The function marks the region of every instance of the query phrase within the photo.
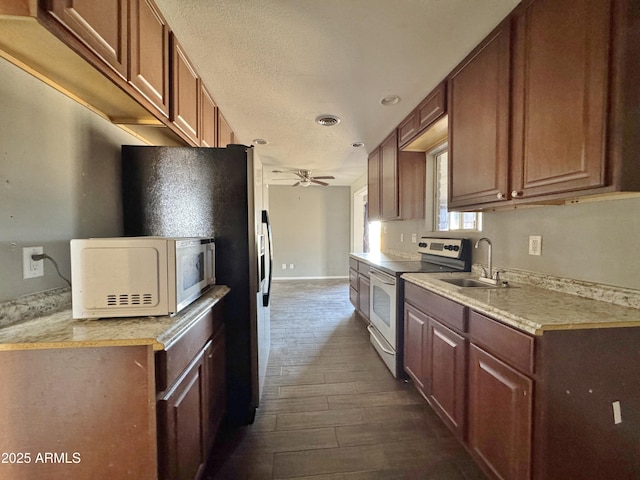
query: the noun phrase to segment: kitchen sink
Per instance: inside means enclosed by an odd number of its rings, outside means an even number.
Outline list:
[[[460,287],[467,288],[505,288],[510,286],[505,282],[498,285],[493,285],[486,283],[482,282],[478,280],[467,278],[448,278],[446,279],[438,279],[444,282]]]

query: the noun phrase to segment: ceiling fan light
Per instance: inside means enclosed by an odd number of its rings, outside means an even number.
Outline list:
[[[311,185],[311,181],[307,179],[300,181],[300,186],[305,187],[307,187]]]

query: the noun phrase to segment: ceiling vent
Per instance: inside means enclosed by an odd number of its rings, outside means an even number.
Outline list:
[[[319,115],[315,120],[319,125],[326,126],[332,126],[336,125],[341,122],[340,118],[334,115]]]

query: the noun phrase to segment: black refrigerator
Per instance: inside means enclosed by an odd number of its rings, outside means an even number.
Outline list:
[[[232,425],[251,424],[260,402],[270,348],[270,324],[269,297],[271,285],[272,245],[267,206],[268,198],[264,187],[262,166],[251,146],[229,145],[225,148],[122,146],[122,181],[124,233],[128,236],[202,236],[215,238],[216,283],[230,286],[230,292],[225,299],[227,418]]]

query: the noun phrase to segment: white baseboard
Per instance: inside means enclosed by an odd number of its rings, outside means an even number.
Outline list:
[[[309,277],[273,277],[274,282],[275,281],[279,281],[298,280],[311,280],[334,279],[347,279],[350,277],[346,276],[311,276]]]

